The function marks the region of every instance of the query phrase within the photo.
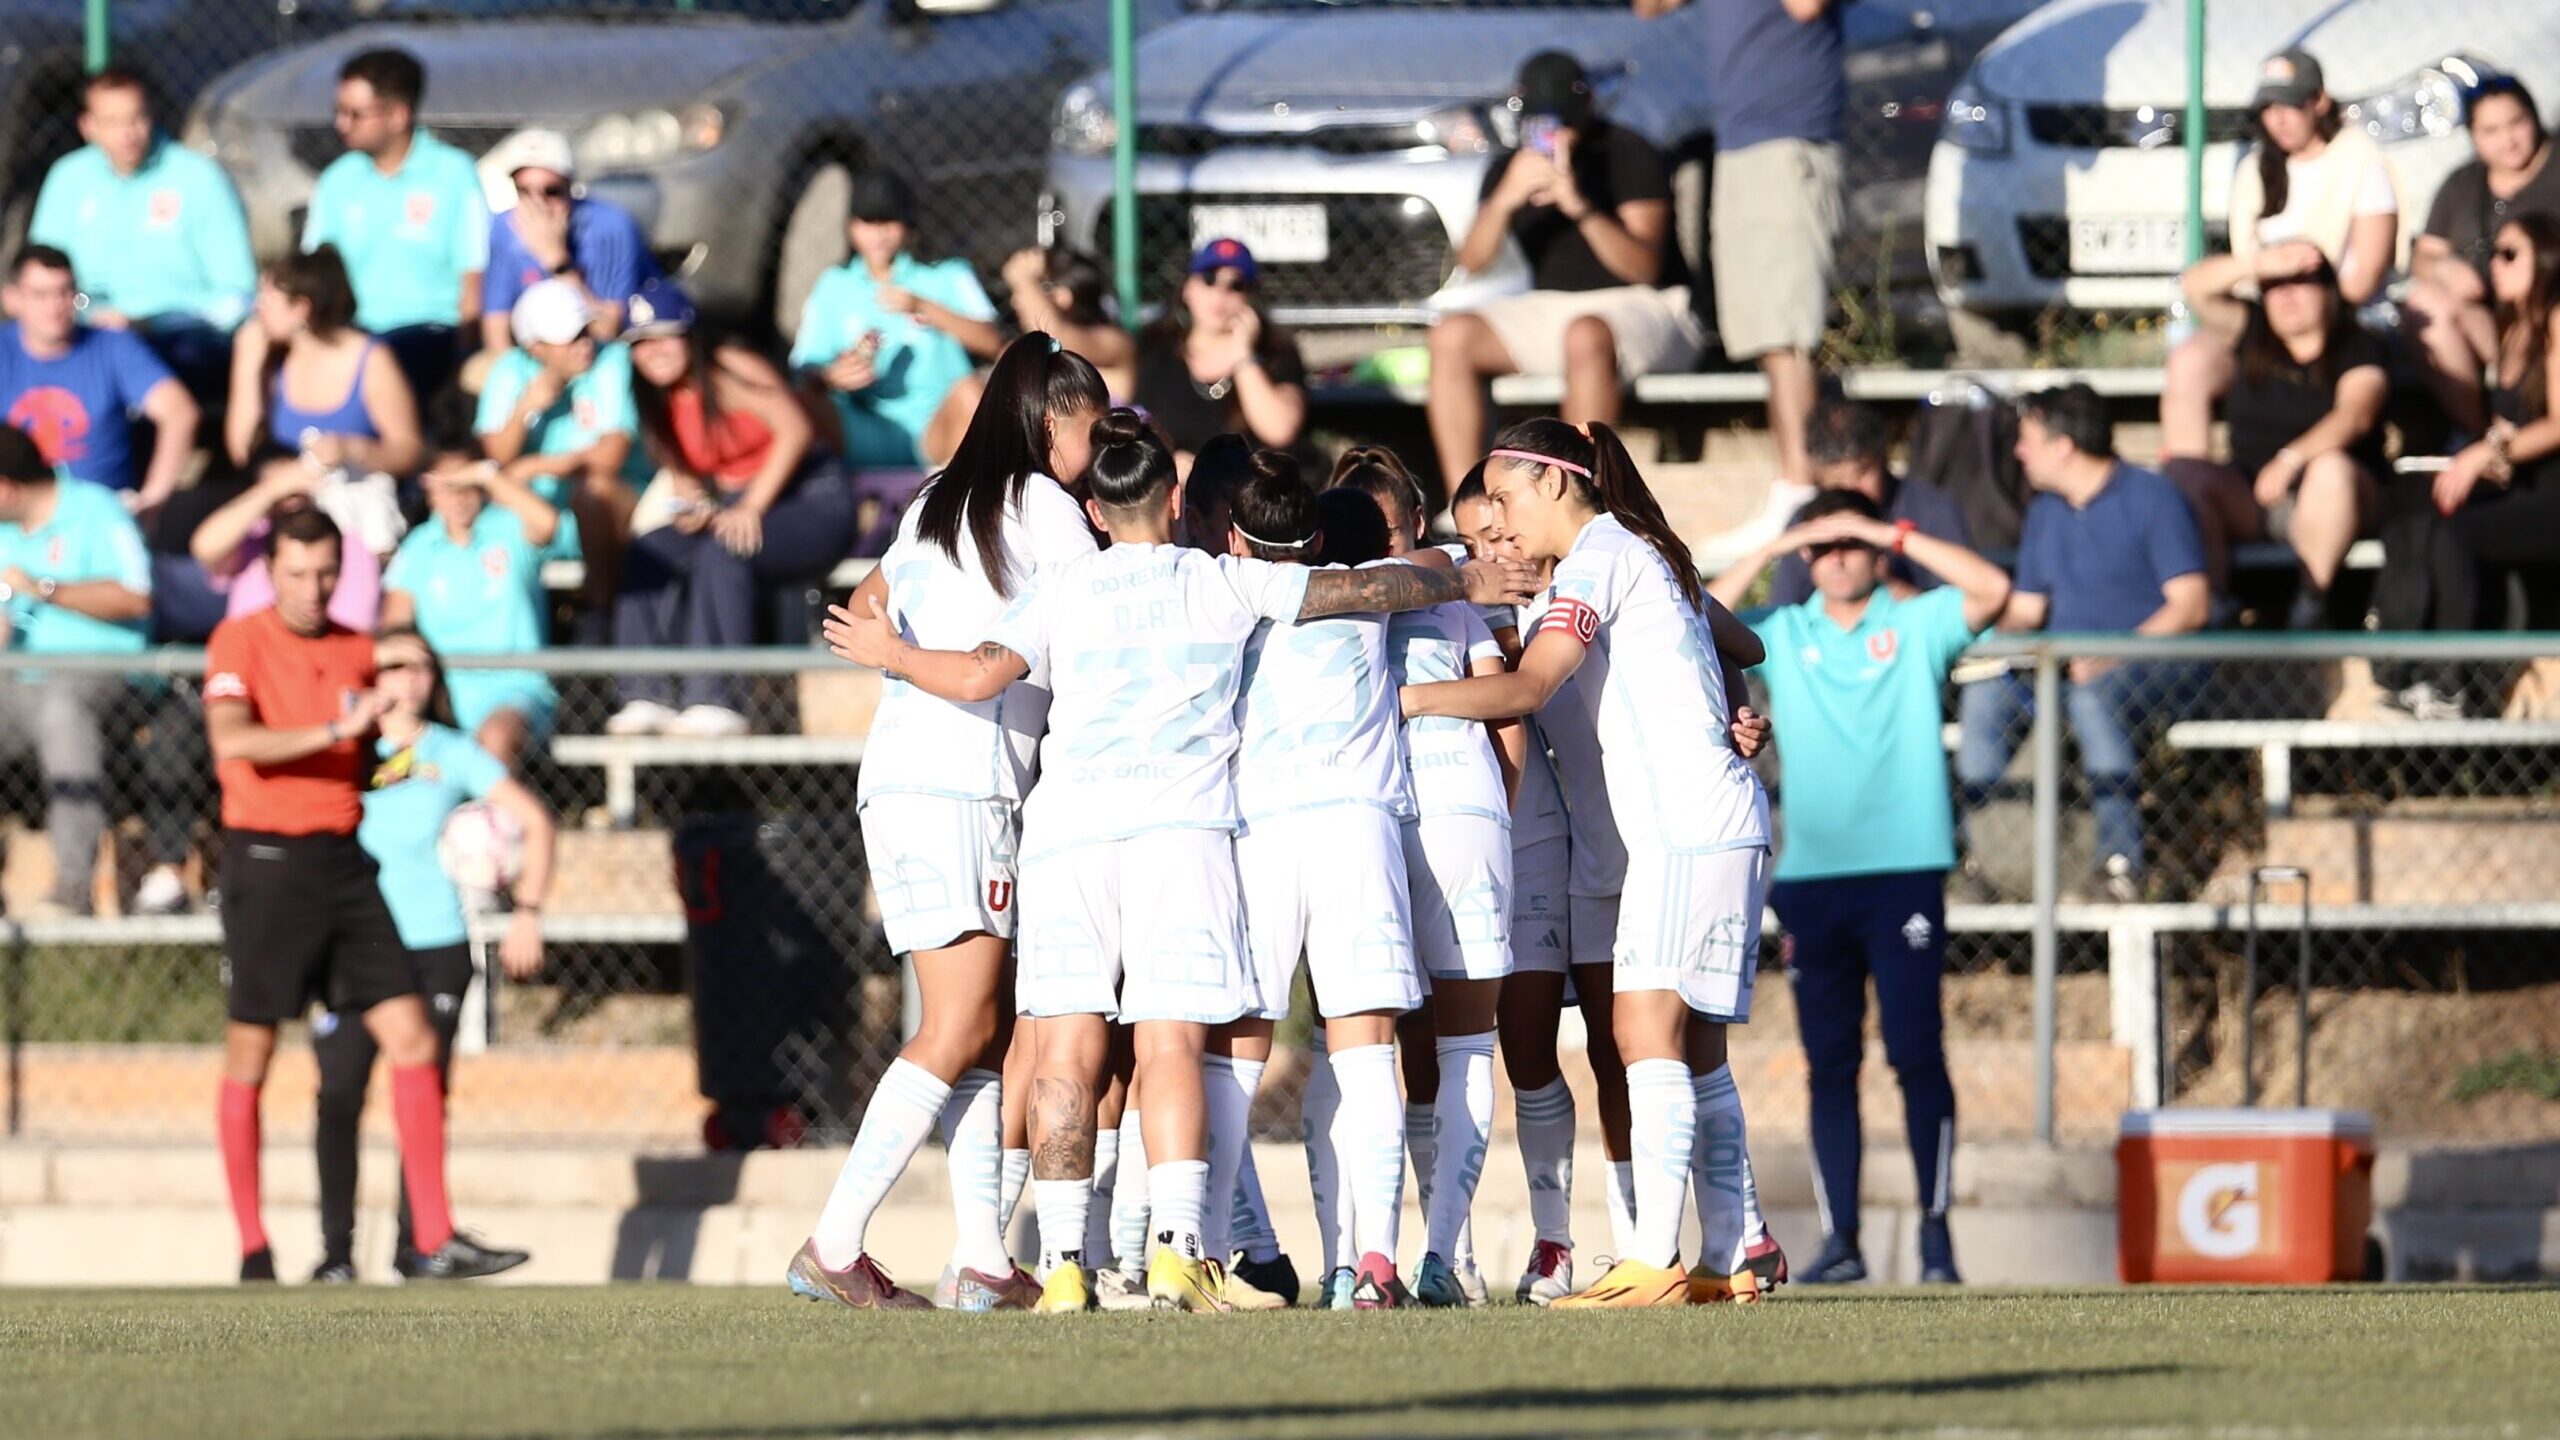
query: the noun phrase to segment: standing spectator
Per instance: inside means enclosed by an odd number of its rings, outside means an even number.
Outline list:
[[[776,585],[823,574],[846,556],[855,532],[855,506],[842,473],[815,445],[816,428],[795,391],[769,361],[745,346],[701,335],[691,301],[672,285],[654,281],[632,300],[630,330],[636,399],[649,449],[662,470],[642,502],[614,626],[615,644],[636,647],[737,647],[754,643],[759,598]],[[662,677],[625,677],[619,682],[624,705],[607,723],[608,734],[742,735],[749,728],[736,678],[688,674],[679,684]]]
[[[1816,404],[1808,428],[1808,449],[1815,485],[1820,491],[1856,493],[1875,505],[1889,521],[1909,523],[1914,531],[1962,547],[1971,543],[1960,503],[1945,488],[1925,480],[1894,476],[1888,468],[1888,441],[1883,421],[1872,409],[1844,399],[1827,397]],[[1768,600],[1776,607],[1801,605],[1815,593],[1811,570],[1799,552],[1779,545]],[[1885,557],[1886,577],[1895,585],[1921,591],[1938,587],[1941,579],[1900,551]],[[1810,518],[1800,509],[1795,524]]]
[[[2084,383],[2030,395],[2023,403],[2017,455],[2035,496],[2029,507],[2012,593],[2001,621],[2005,630],[2170,636],[2203,629],[2210,604],[2201,543],[2188,502],[2164,476],[2119,461],[2104,401]],[[2095,810],[2101,877],[2111,899],[2138,900],[2145,867],[2138,776],[2139,734],[2175,706],[2187,684],[2185,666],[2080,657],[2069,662],[2064,700]],[[2032,693],[2022,675],[2007,673],[1963,687],[1957,770],[1969,811],[1981,807],[2005,773],[2033,709]]]
[[[2382,344],[2360,328],[2327,258],[2306,240],[2261,249],[2252,260],[2233,255],[2213,257],[2190,268],[2183,281],[2201,327],[2237,355],[2229,380],[2218,395],[2229,426],[2230,464],[2218,465],[2207,455],[2170,451],[2162,466],[2195,508],[2214,592],[2225,594],[2228,545],[2264,537],[2292,545],[2303,577],[2290,619],[2294,629],[2325,625],[2329,590],[2365,520],[2375,513],[2381,477],[2389,473],[2381,426],[2390,388]],[[2237,292],[2253,283],[2259,298],[2242,300]]]
[[[276,526],[295,512],[319,508],[318,497],[330,482],[318,468],[291,451],[270,446],[261,450],[244,469],[253,477],[249,485],[199,524],[190,542],[191,552],[215,593],[224,597],[224,619],[241,619],[273,606],[277,598],[269,561]],[[346,546],[328,606],[331,623],[361,635],[375,632],[379,616],[382,561],[367,545]]]
[[[0,426],[0,646],[24,654],[137,654],[146,648],[152,569],[138,526],[112,491],[84,480],[56,478],[54,469],[24,430]],[[34,753],[43,771],[49,799],[45,819],[55,863],[55,894],[26,919],[89,914],[99,845],[106,829],[105,730],[129,691],[123,677],[104,673],[36,672],[0,676],[0,745],[12,754]]]
[[[587,614],[609,615],[640,486],[646,483],[645,465],[634,443],[638,426],[628,345],[599,342],[592,329],[600,306],[572,280],[541,280],[516,301],[512,318],[517,346],[498,356],[485,377],[474,424],[489,457],[551,505],[574,513],[578,524],[553,539],[548,555],[583,553]]]
[[[843,458],[855,469],[937,468],[953,454],[981,393],[973,367],[1002,348],[995,309],[964,259],[927,262],[911,253],[917,200],[909,183],[894,171],[874,170],[854,182],[848,227],[853,256],[820,277],[804,308],[790,361],[831,398],[841,426]]]
[[[357,302],[356,320],[390,347],[414,395],[432,398],[455,376],[465,333],[476,336],[484,272],[489,262],[490,218],[472,157],[416,127],[416,113],[426,82],[420,62],[404,51],[377,48],[352,56],[339,71],[335,126],[348,151],[324,169],[314,186],[302,243],[306,251],[334,245],[344,258]]]
[[[1193,457],[1216,435],[1235,432],[1262,448],[1291,449],[1303,438],[1307,412],[1304,362],[1293,336],[1271,325],[1254,298],[1262,276],[1257,260],[1243,243],[1225,237],[1208,242],[1193,255],[1178,303],[1140,337],[1135,384],[1136,405],[1154,422],[1186,475]]]
[[[1655,371],[1688,369],[1698,357],[1701,336],[1671,224],[1670,187],[1661,155],[1641,136],[1595,113],[1589,79],[1573,56],[1549,50],[1529,58],[1518,75],[1521,147],[1488,166],[1480,207],[1456,258],[1460,268],[1481,273],[1496,263],[1507,240],[1516,239],[1531,269],[1532,292],[1445,317],[1432,330],[1428,415],[1443,475],[1452,486],[1484,451],[1487,379],[1508,373],[1564,376],[1563,418],[1581,424],[1617,422],[1626,381]]]
[[[44,179],[27,237],[70,254],[91,297],[87,323],[102,329],[130,329],[144,340],[181,381],[201,410],[218,409],[229,372],[229,335],[247,313],[257,276],[240,199],[221,167],[156,130],[144,82],[133,71],[110,67],[87,78],[78,126],[85,145],[57,162]]]
[[[8,423],[27,433],[62,474],[122,492],[128,510],[154,512],[173,494],[195,440],[200,411],[185,389],[139,338],[122,331],[90,328],[79,321],[77,284],[69,257],[49,246],[29,245],[16,256],[4,297],[11,322],[0,330],[0,403]],[[132,416],[138,412],[154,426],[153,448],[146,468],[135,474]]]
[[[1874,981],[1887,1055],[1899,1082],[1922,1217],[1918,1236],[1924,1282],[1957,1281],[1948,1224],[1956,1101],[1943,1056],[1940,988],[1945,956],[1944,890],[1954,859],[1954,818],[1941,739],[1943,691],[1955,659],[2001,615],[2010,593],[2009,579],[1989,560],[1885,515],[1871,496],[1835,487],[1808,502],[1792,529],[1715,580],[1709,592],[1728,605],[1739,603],[1773,557],[1799,555],[1814,577],[1816,592],[1805,601],[1744,615],[1768,651],[1762,670],[1780,747],[1782,845],[1769,898],[1785,927],[1811,1094],[1810,1121],[1827,1234],[1823,1252],[1798,1276],[1812,1284],[1864,1279],[1859,1203],[1862,1142],[1858,1095],[1868,981]],[[1948,583],[1925,593],[1891,581],[1891,560],[1914,558]]]
[[[2492,76],[2472,92],[2466,120],[2477,158],[2452,172],[2439,187],[2411,259],[2412,286],[2402,306],[2403,324],[2425,355],[2428,379],[2454,425],[2465,434],[2479,434],[2486,425],[2480,376],[2496,351],[2490,264],[2498,232],[2508,219],[2534,213],[2560,220],[2560,167],[2551,166],[2549,137],[2530,93],[2513,77]]]
[[[1002,275],[1018,326],[1024,333],[1041,332],[1055,336],[1061,347],[1081,355],[1094,364],[1117,401],[1135,393],[1137,348],[1133,337],[1116,321],[1110,303],[1109,277],[1094,256],[1064,247],[1022,249],[1007,259]]]
[[[628,211],[610,202],[577,194],[574,150],[566,137],[549,130],[527,129],[504,140],[483,164],[509,176],[516,197],[515,206],[491,219],[482,307],[482,345],[490,352],[503,352],[516,340],[509,320],[522,295],[546,279],[561,278],[580,284],[596,304],[590,327],[598,340],[611,340],[621,332],[629,298],[660,271],[639,223]]]

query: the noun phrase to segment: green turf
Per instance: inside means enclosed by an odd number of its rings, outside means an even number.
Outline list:
[[[1894,1292],[1786,1297],[1766,1306],[1570,1316],[1506,1307],[1464,1313],[1238,1316],[865,1316],[794,1302],[781,1293],[664,1287],[594,1290],[0,1293],[0,1435],[33,1437],[830,1436],[847,1434],[1470,1435],[1826,1433],[2455,1435],[2548,1433],[2560,1423],[2560,1299],[2553,1292],[2366,1288],[2320,1292]]]

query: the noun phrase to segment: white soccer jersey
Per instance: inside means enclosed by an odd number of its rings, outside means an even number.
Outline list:
[[[1242,743],[1235,777],[1240,814],[1247,823],[1291,812],[1352,803],[1378,808],[1401,820],[1415,813],[1403,762],[1399,702],[1387,660],[1387,616],[1361,613],[1308,622],[1272,621],[1258,628],[1246,645],[1238,717]]]
[[[962,705],[945,701],[898,680],[885,680],[857,783],[859,801],[891,793],[928,794],[957,799],[1022,799],[1030,789],[1049,700],[1045,676],[1035,673],[990,701]],[[985,574],[974,540],[963,527],[957,559],[917,536],[921,499],[903,515],[894,541],[880,562],[888,584],[887,619],[907,640],[923,648],[952,650],[973,648],[1009,605]],[[1052,479],[1034,475],[1004,515],[1001,534],[1011,591],[1019,597],[1041,570],[1096,553],[1080,507]]]
[[[1594,721],[1613,816],[1630,852],[1680,853],[1770,845],[1766,798],[1750,766],[1732,749],[1722,675],[1707,622],[1680,592],[1668,565],[1648,543],[1605,513],[1587,525],[1556,569],[1551,599],[1536,633],[1566,633],[1587,647],[1577,694]]]
[[[1509,823],[1509,799],[1489,737],[1482,722],[1444,717],[1418,717],[1405,722],[1405,746],[1417,815],[1474,815]],[[1500,652],[1475,607],[1462,601],[1392,615],[1388,629],[1388,657],[1395,685],[1424,684],[1468,677],[1475,659],[1501,660]]]
[[[1296,619],[1311,572],[1307,567],[1208,555],[1179,545],[1119,545],[1041,572],[986,636],[1037,668],[1047,664],[1053,698],[1040,751],[1040,781],[1024,803],[1024,863],[1065,849],[1171,827],[1233,831],[1238,823],[1233,767],[1238,748],[1236,703],[1245,643],[1262,620]]]
[[[1564,797],[1572,846],[1571,894],[1590,897],[1615,896],[1623,888],[1627,856],[1610,806],[1596,724],[1582,693],[1589,675],[1587,662],[1584,670],[1567,679],[1534,718],[1544,738]],[[1521,611],[1520,630],[1524,638],[1533,635],[1551,594]]]

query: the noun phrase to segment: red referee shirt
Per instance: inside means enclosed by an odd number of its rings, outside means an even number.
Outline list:
[[[257,725],[276,730],[327,725],[339,716],[347,693],[371,689],[377,679],[372,638],[333,624],[319,637],[295,634],[273,607],[220,624],[209,640],[203,696],[205,703],[246,702]],[[363,736],[349,736],[328,749],[283,765],[263,766],[235,758],[218,763],[223,823],[228,828],[288,835],[354,835],[362,817]]]

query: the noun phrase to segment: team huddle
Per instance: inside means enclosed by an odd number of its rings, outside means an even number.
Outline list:
[[[1567,1309],[1757,1300],[1786,1275],[1759,1215],[1723,1027],[1748,1020],[1771,843],[1768,800],[1747,762],[1767,727],[1735,706],[1760,642],[1701,590],[1688,555],[1613,434],[1539,419],[1509,429],[1456,497],[1466,547],[1423,548],[1421,490],[1389,451],[1354,449],[1320,495],[1285,454],[1199,455],[1188,479],[1140,414],[1113,408],[1092,365],[1035,334],[1007,349],[959,452],[910,509],[881,565],[826,627],[836,654],[885,673],[858,800],[872,879],[892,949],[913,955],[924,1009],[918,1031],[882,1079],[830,1198],[788,1274],[795,1292],[860,1308],[926,1308],[865,1253],[867,1223],[928,1135],[948,1146],[957,1240],[938,1299],[959,1309],[1266,1309],[1297,1303],[1298,1278],[1274,1242],[1247,1135],[1250,1106],[1302,970],[1318,1023],[1303,1120],[1329,1309],[1463,1305],[1484,1299],[1467,1225],[1492,1128],[1497,1034],[1513,1087],[1537,1243],[1514,1296]],[[1576,1103],[1556,1067],[1556,1026],[1570,994],[1588,1016],[1617,1262],[1577,1291],[1569,1223]],[[1041,1236],[1036,1275],[1013,1264],[1003,1227],[1027,1180]],[[1428,1233],[1409,1283],[1397,1266],[1408,1152]],[[1693,1194],[1702,1237],[1691,1267],[1677,1253]]]

